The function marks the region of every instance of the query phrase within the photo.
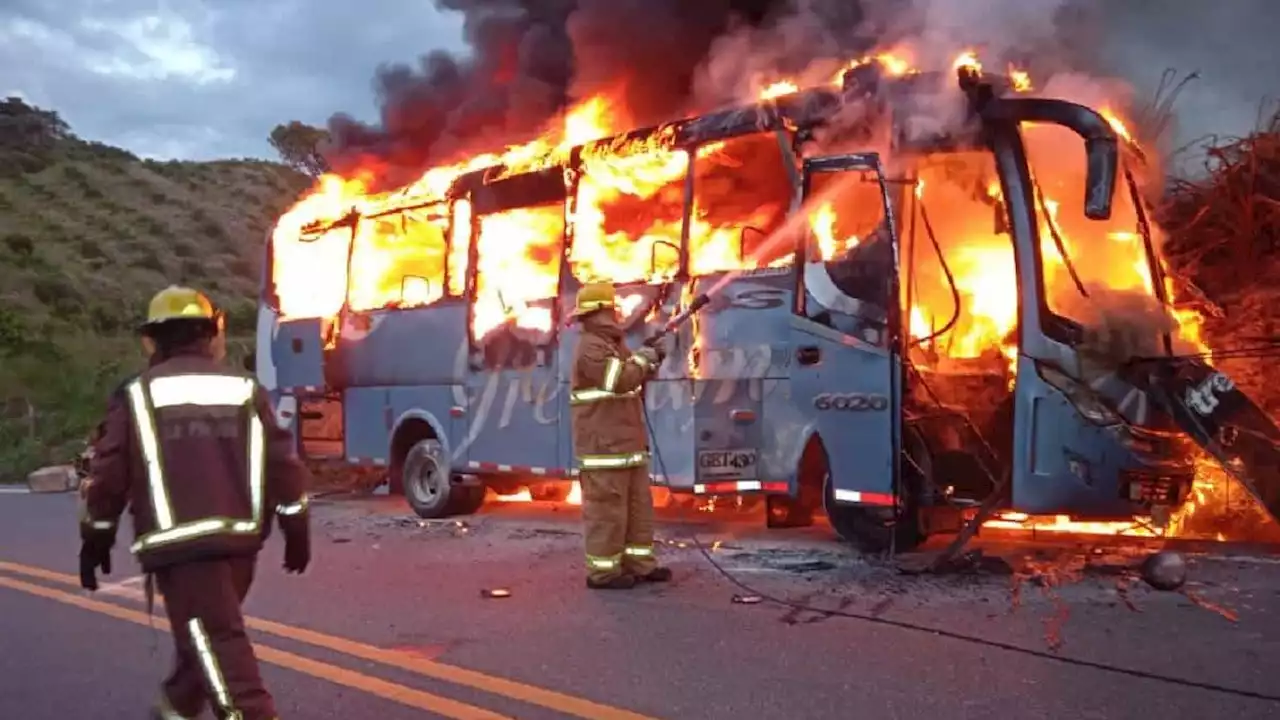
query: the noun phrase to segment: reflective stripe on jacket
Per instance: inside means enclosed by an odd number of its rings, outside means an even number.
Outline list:
[[[648,461],[648,439],[643,416],[643,384],[658,370],[643,358],[630,352],[620,330],[615,326],[594,324],[589,317],[584,324],[575,354],[572,373],[570,401],[574,448],[580,470],[629,468],[645,465]]]
[[[114,398],[91,467],[94,482],[86,490],[87,519],[98,529],[116,521],[127,503],[132,506],[136,539],[131,548],[148,569],[202,557],[256,553],[270,530],[269,510],[284,516],[306,513],[309,475],[294,453],[292,435],[276,426],[269,398],[251,376],[229,372],[209,357],[181,355],[145,371]]]

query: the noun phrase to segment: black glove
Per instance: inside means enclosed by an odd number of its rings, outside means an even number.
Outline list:
[[[302,514],[280,518],[280,525],[285,537],[284,569],[290,573],[303,573],[309,564],[310,558],[309,524],[306,512]]]
[[[664,338],[659,342],[655,344],[654,349],[657,355],[657,365],[662,365],[669,353],[669,342],[667,338]]]
[[[99,587],[95,571],[100,568],[104,575],[109,575],[111,571],[111,550],[114,544],[114,531],[108,531],[96,530],[82,526],[81,531],[82,543],[79,558],[81,586],[90,591],[96,591]]]

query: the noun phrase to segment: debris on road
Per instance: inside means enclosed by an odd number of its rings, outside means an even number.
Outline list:
[[[751,605],[763,602],[763,598],[758,595],[740,595],[736,594],[731,597],[731,602],[735,604],[742,604]]]
[[[29,474],[27,478],[27,484],[31,493],[58,493],[69,492],[77,489],[79,485],[79,479],[74,467],[70,465],[61,465],[41,468]]]
[[[1172,591],[1177,589],[1185,583],[1187,575],[1186,561],[1180,553],[1169,551],[1162,551],[1153,554],[1144,561],[1141,567],[1142,578],[1153,588],[1163,591]]]
[[[1221,605],[1206,600],[1197,594],[1189,590],[1185,590],[1181,593],[1195,605],[1203,609],[1216,613],[1232,623],[1238,622],[1239,618],[1238,614],[1234,611]]]
[[[504,588],[493,588],[489,589],[481,589],[481,597],[488,599],[501,599],[511,597],[511,590]]]
[[[934,574],[939,575],[970,573],[982,573],[1000,575],[1008,575],[1013,573],[1013,569],[1008,560],[1004,558],[986,555],[982,549],[974,549],[951,556],[930,552],[903,553],[894,558],[894,564],[899,573],[906,575]]]

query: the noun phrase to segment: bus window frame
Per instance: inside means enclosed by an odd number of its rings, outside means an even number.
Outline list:
[[[351,315],[367,315],[377,313],[417,310],[432,307],[452,297],[449,293],[449,257],[451,242],[452,215],[453,209],[452,203],[446,200],[442,200],[411,207],[397,209],[391,212],[358,216],[353,221],[348,246],[346,276],[346,291],[341,313]],[[445,261],[441,278],[443,292],[439,298],[427,304],[403,307],[383,306],[358,310],[351,308],[352,271],[360,227],[360,223],[398,216],[403,219],[406,213],[417,211],[431,212],[433,208],[440,208],[444,213],[440,216],[448,221],[444,229]]]
[[[466,199],[470,204],[470,221],[465,288],[466,315],[465,320],[470,368],[475,371],[497,371],[505,368],[486,366],[483,361],[484,346],[475,335],[474,326],[480,257],[478,245],[482,217],[517,209],[548,207],[559,201],[561,212],[560,257],[554,294],[546,298],[535,298],[536,302],[550,302],[551,326],[544,341],[534,345],[538,355],[536,366],[546,366],[561,338],[562,313],[560,300],[566,273],[571,220],[568,202],[574,195],[569,192],[571,180],[564,164],[541,170],[538,174],[554,171],[559,173],[562,196],[558,199],[553,197],[542,202],[525,204],[500,204],[499,208],[477,210],[474,188],[457,196],[453,200]]]
[[[749,270],[743,268],[718,269],[698,275],[691,274],[691,231],[697,192],[697,162],[699,148],[720,143],[728,144],[757,136],[772,136],[776,141],[779,130],[767,128],[711,139],[701,140],[683,146],[688,156],[683,218],[680,247],[681,251],[680,268],[674,280],[685,281],[695,277],[705,277]],[[803,212],[803,200],[796,204],[796,195],[802,191],[791,178],[792,189],[787,211],[782,215],[784,224],[795,214]],[[796,246],[793,250],[793,261],[786,266],[758,268],[775,270],[788,269],[795,274],[800,266],[800,248]],[[790,131],[783,131],[790,140],[790,149],[794,157],[800,158],[797,133]],[[780,172],[787,173],[788,158],[781,145],[776,145]]]
[[[611,283],[620,286],[632,286],[641,285],[658,286],[687,280],[687,252],[691,213],[693,157],[698,145],[676,146],[670,150],[685,152],[687,158],[684,173],[681,215],[680,236],[674,245],[677,250],[676,271],[668,278],[657,280],[650,277],[621,281],[610,279]],[[574,155],[573,161],[565,165],[565,185],[566,189],[565,210],[565,240],[560,281],[561,292],[567,279],[571,279],[578,287],[586,283],[575,274],[570,258],[574,243],[577,239],[576,224],[579,191],[582,179],[589,175],[579,153]]]
[[[293,242],[304,244],[317,240],[329,233],[345,229],[349,231],[350,235],[347,241],[343,283],[342,302],[332,317],[339,318],[349,313],[349,300],[352,256],[355,234],[359,220],[358,216],[350,215],[326,226],[322,232],[314,233],[300,232]],[[281,306],[280,297],[275,278],[275,265],[276,259],[274,230],[267,231],[267,250],[262,276],[263,291],[260,298],[265,305],[284,320],[306,318],[323,318],[323,316],[302,315],[298,316],[284,316]],[[304,240],[307,235],[314,235],[314,240]]]

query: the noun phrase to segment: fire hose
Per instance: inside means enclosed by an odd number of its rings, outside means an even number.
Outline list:
[[[752,587],[718,563],[694,531],[684,535],[698,551],[705,562],[728,582],[744,592],[779,606],[828,617],[840,617],[917,632],[1083,668],[1184,687],[1220,693],[1239,697],[1280,703],[1280,695],[1258,692],[1067,656],[1023,646],[881,616],[818,607],[775,596]],[[695,297],[688,307],[670,318],[659,331],[644,341],[645,346],[654,347],[688,321],[710,302],[709,294],[703,293]],[[669,486],[670,481],[649,413],[647,401],[642,400],[642,413],[652,445],[652,454],[663,485]]]

